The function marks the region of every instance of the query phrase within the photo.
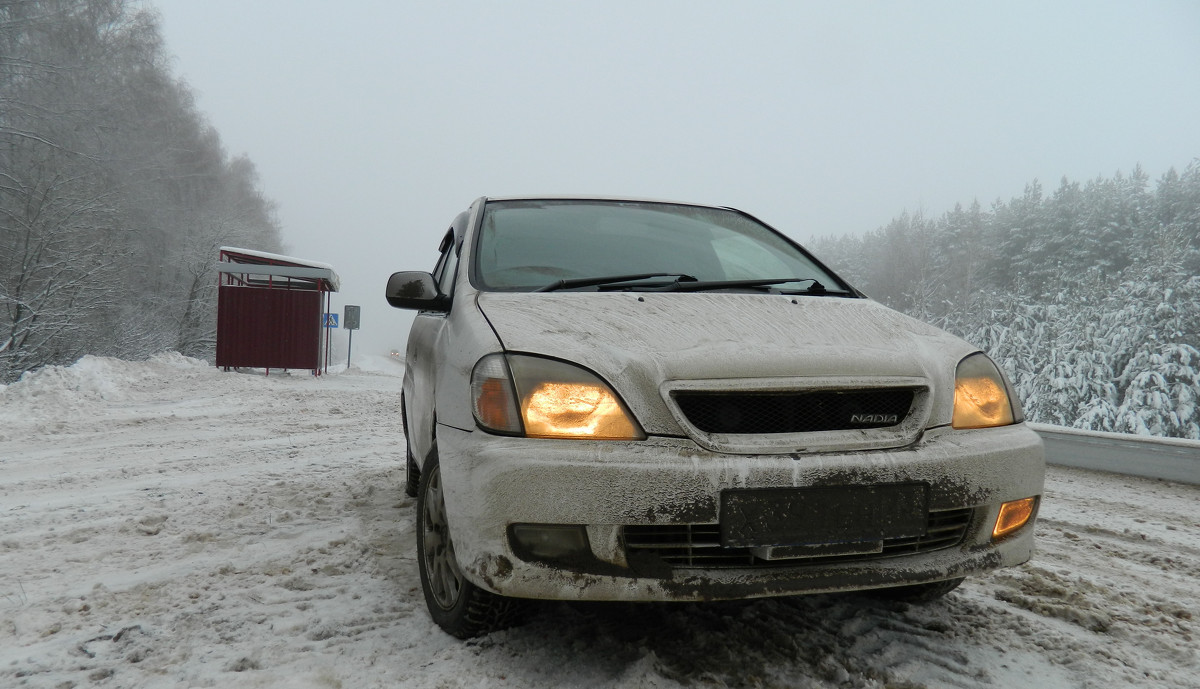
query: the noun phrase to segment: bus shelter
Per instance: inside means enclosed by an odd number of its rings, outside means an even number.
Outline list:
[[[330,294],[339,290],[340,280],[331,265],[318,262],[241,248],[220,247],[217,267],[219,279],[216,356],[216,365],[226,369],[245,367],[271,369],[309,369],[316,376],[327,370],[329,361],[329,329],[325,327],[324,314],[330,313]]]

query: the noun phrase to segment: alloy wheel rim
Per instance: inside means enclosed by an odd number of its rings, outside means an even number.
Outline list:
[[[451,609],[458,600],[462,587],[462,575],[457,564],[452,541],[450,537],[440,477],[440,467],[435,467],[428,479],[429,483],[422,517],[423,551],[427,578],[432,595],[441,609]]]

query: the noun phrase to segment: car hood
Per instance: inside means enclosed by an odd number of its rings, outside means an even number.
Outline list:
[[[868,299],[731,293],[491,293],[479,293],[477,303],[507,351],[544,355],[584,365],[608,381],[627,403],[649,433],[681,434],[680,426],[665,400],[667,390],[680,387],[771,388],[815,381],[824,386],[847,380],[855,385],[885,384],[895,379],[919,380],[930,389],[931,405],[927,426],[950,423],[954,370],[958,360],[978,349],[954,336]]]

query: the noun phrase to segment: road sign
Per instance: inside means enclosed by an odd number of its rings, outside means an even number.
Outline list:
[[[360,307],[356,305],[345,305],[344,310],[343,329],[354,330],[359,329],[360,325]]]
[[[338,319],[339,315],[336,313],[325,313],[323,323],[325,328],[338,328]]]

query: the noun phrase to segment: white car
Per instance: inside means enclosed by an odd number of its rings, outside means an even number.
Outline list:
[[[510,625],[522,599],[694,601],[879,589],[908,600],[931,600],[953,589],[965,576],[1029,560],[1044,475],[1043,449],[1000,370],[972,344],[867,299],[790,239],[743,212],[721,207],[640,200],[484,197],[452,221],[434,271],[392,274],[385,293],[392,306],[418,310],[409,335],[402,398],[409,494],[417,497],[417,553],[427,606],[436,624],[461,639]]]

